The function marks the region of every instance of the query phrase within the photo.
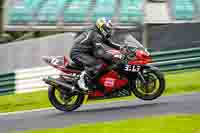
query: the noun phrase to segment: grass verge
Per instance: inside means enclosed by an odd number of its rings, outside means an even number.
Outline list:
[[[25,110],[36,109],[50,107],[52,106],[48,100],[47,93],[46,91],[41,91],[39,92],[35,92],[23,94],[17,94],[2,96],[0,96],[0,112],[9,112]],[[180,93],[195,92],[200,91],[200,70],[198,71],[187,72],[175,73],[167,73],[165,77],[166,77],[166,90],[164,94],[165,95],[175,94]],[[132,99],[134,97],[130,96],[132,97],[118,98],[110,99],[106,100],[90,101],[89,103],[103,102],[107,101],[122,100]]]
[[[53,128],[40,130],[36,130],[21,132],[17,132],[20,133],[66,133],[70,132],[79,133],[85,132],[90,133],[111,133],[109,132],[116,133],[129,133],[133,132],[138,133],[200,133],[200,125],[199,127],[200,119],[200,115],[170,115],[166,116],[153,116],[145,118],[141,118],[124,120],[110,122],[106,122],[93,124],[82,124],[78,126],[74,126],[66,128]]]

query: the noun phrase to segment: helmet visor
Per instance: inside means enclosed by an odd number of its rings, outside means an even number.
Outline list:
[[[108,24],[104,24],[103,27],[104,30],[109,37],[111,36],[112,32],[112,25],[107,23]]]

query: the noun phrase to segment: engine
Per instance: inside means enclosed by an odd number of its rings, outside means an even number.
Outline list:
[[[128,80],[126,79],[120,79],[120,77],[117,72],[113,71],[111,71],[101,77],[99,81],[101,85],[103,85],[105,88],[107,92],[110,92],[114,90],[112,89],[120,89],[128,83]]]

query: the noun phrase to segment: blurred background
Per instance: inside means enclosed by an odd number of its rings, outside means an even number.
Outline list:
[[[199,40],[200,28],[199,22],[200,20],[200,0],[1,0],[1,29],[1,36],[0,43],[10,42],[18,40],[22,40],[35,37],[40,37],[59,33],[70,32],[74,32],[76,33],[88,28],[98,17],[108,17],[112,18],[116,28],[123,32],[131,31],[137,39],[147,47],[157,51],[184,48],[195,47],[199,46],[200,38]]]

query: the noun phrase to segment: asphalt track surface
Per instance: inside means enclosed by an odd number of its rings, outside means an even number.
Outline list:
[[[200,93],[193,93],[191,94],[179,95],[169,96],[165,97],[163,96],[153,101],[131,100],[127,101],[123,101],[108,103],[103,103],[87,105],[84,105],[80,108],[74,112],[66,113],[53,109],[29,112],[24,113],[8,114],[0,114],[0,133],[5,133],[13,131],[20,131],[33,129],[50,128],[60,128],[82,123],[90,123],[106,121],[119,120],[130,118],[148,116],[153,115],[176,114],[180,114],[200,113]]]

